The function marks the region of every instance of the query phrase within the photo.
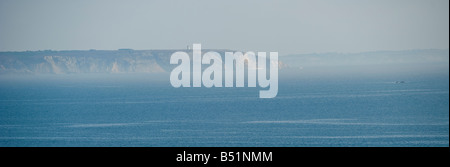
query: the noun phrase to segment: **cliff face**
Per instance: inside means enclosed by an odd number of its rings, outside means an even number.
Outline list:
[[[106,51],[100,51],[93,50],[89,51],[44,51],[10,52],[0,52],[0,73],[50,73],[57,74],[80,73],[155,73],[167,71],[169,70],[169,61],[170,55],[175,51],[169,50],[148,50],[140,51],[128,50]]]
[[[192,57],[192,50],[139,50],[123,49],[121,50],[112,50],[108,51],[100,50],[78,51],[38,51],[16,52],[0,52],[0,73],[18,73],[41,74],[59,74],[82,73],[151,73],[170,72],[176,65],[170,65],[170,58],[173,53],[179,51],[185,51]],[[203,54],[210,51],[214,51],[222,55],[229,51],[235,52],[231,50],[212,50],[206,49],[201,51]],[[280,68],[286,66],[280,62]]]

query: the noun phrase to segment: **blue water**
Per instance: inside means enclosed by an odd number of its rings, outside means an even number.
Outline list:
[[[17,77],[0,77],[0,146],[444,146],[449,147],[449,86],[448,76],[401,78],[407,83],[397,85],[394,78],[338,79],[312,79],[280,80],[279,93],[275,99],[258,99],[260,88],[173,88],[165,79],[156,81],[142,77],[134,78],[126,76],[114,75],[104,77],[67,75],[54,77],[25,76]]]

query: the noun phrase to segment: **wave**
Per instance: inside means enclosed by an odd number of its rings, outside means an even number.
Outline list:
[[[433,123],[395,123],[375,122],[357,122],[356,123],[357,119],[311,119],[307,120],[287,120],[257,121],[249,121],[243,122],[241,123],[258,124],[313,124],[334,125],[361,125],[382,126],[409,126],[428,125],[433,125],[437,126],[442,125],[449,125],[449,122]]]
[[[102,123],[84,124],[76,124],[67,126],[67,127],[78,128],[90,128],[105,127],[109,127],[126,126],[139,126],[147,124],[158,123],[170,122],[171,121],[160,120],[156,120],[154,121],[149,121],[133,123]]]
[[[318,139],[368,139],[387,138],[441,138],[439,137],[449,138],[449,135],[364,135],[360,136],[281,136],[279,137],[288,138],[302,138],[309,139],[307,138]]]

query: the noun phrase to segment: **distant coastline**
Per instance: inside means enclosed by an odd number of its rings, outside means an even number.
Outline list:
[[[170,72],[174,67],[169,63],[170,55],[177,51],[185,51],[188,49],[146,50],[136,50],[124,48],[116,50],[63,50],[59,51],[51,50],[29,51],[14,51],[0,52],[0,74],[76,74],[97,73],[101,74],[122,73],[157,73]],[[421,49],[419,50],[387,51],[377,51],[354,53],[328,53],[298,54],[284,55],[280,52],[281,72],[289,71],[287,72],[315,74],[335,72],[342,70],[350,72],[366,71],[374,73],[381,72],[389,72],[399,70],[403,70],[403,72],[439,72],[444,70],[448,71],[449,57],[449,49]],[[202,52],[215,51],[221,53],[234,50],[220,49],[206,49]]]

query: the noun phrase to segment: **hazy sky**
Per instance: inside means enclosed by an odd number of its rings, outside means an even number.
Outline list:
[[[293,53],[330,52],[353,52],[383,50],[423,49],[434,48],[448,49],[449,44],[449,0],[335,0],[281,1],[259,0],[249,1],[235,0],[213,1],[215,0],[182,1],[160,0],[137,1],[129,0],[117,1],[107,0],[0,0],[0,51],[42,50],[46,49],[59,50],[116,49],[121,48],[144,49],[181,49],[192,43],[201,43],[203,48],[217,48],[262,51],[278,51],[281,55]]]

